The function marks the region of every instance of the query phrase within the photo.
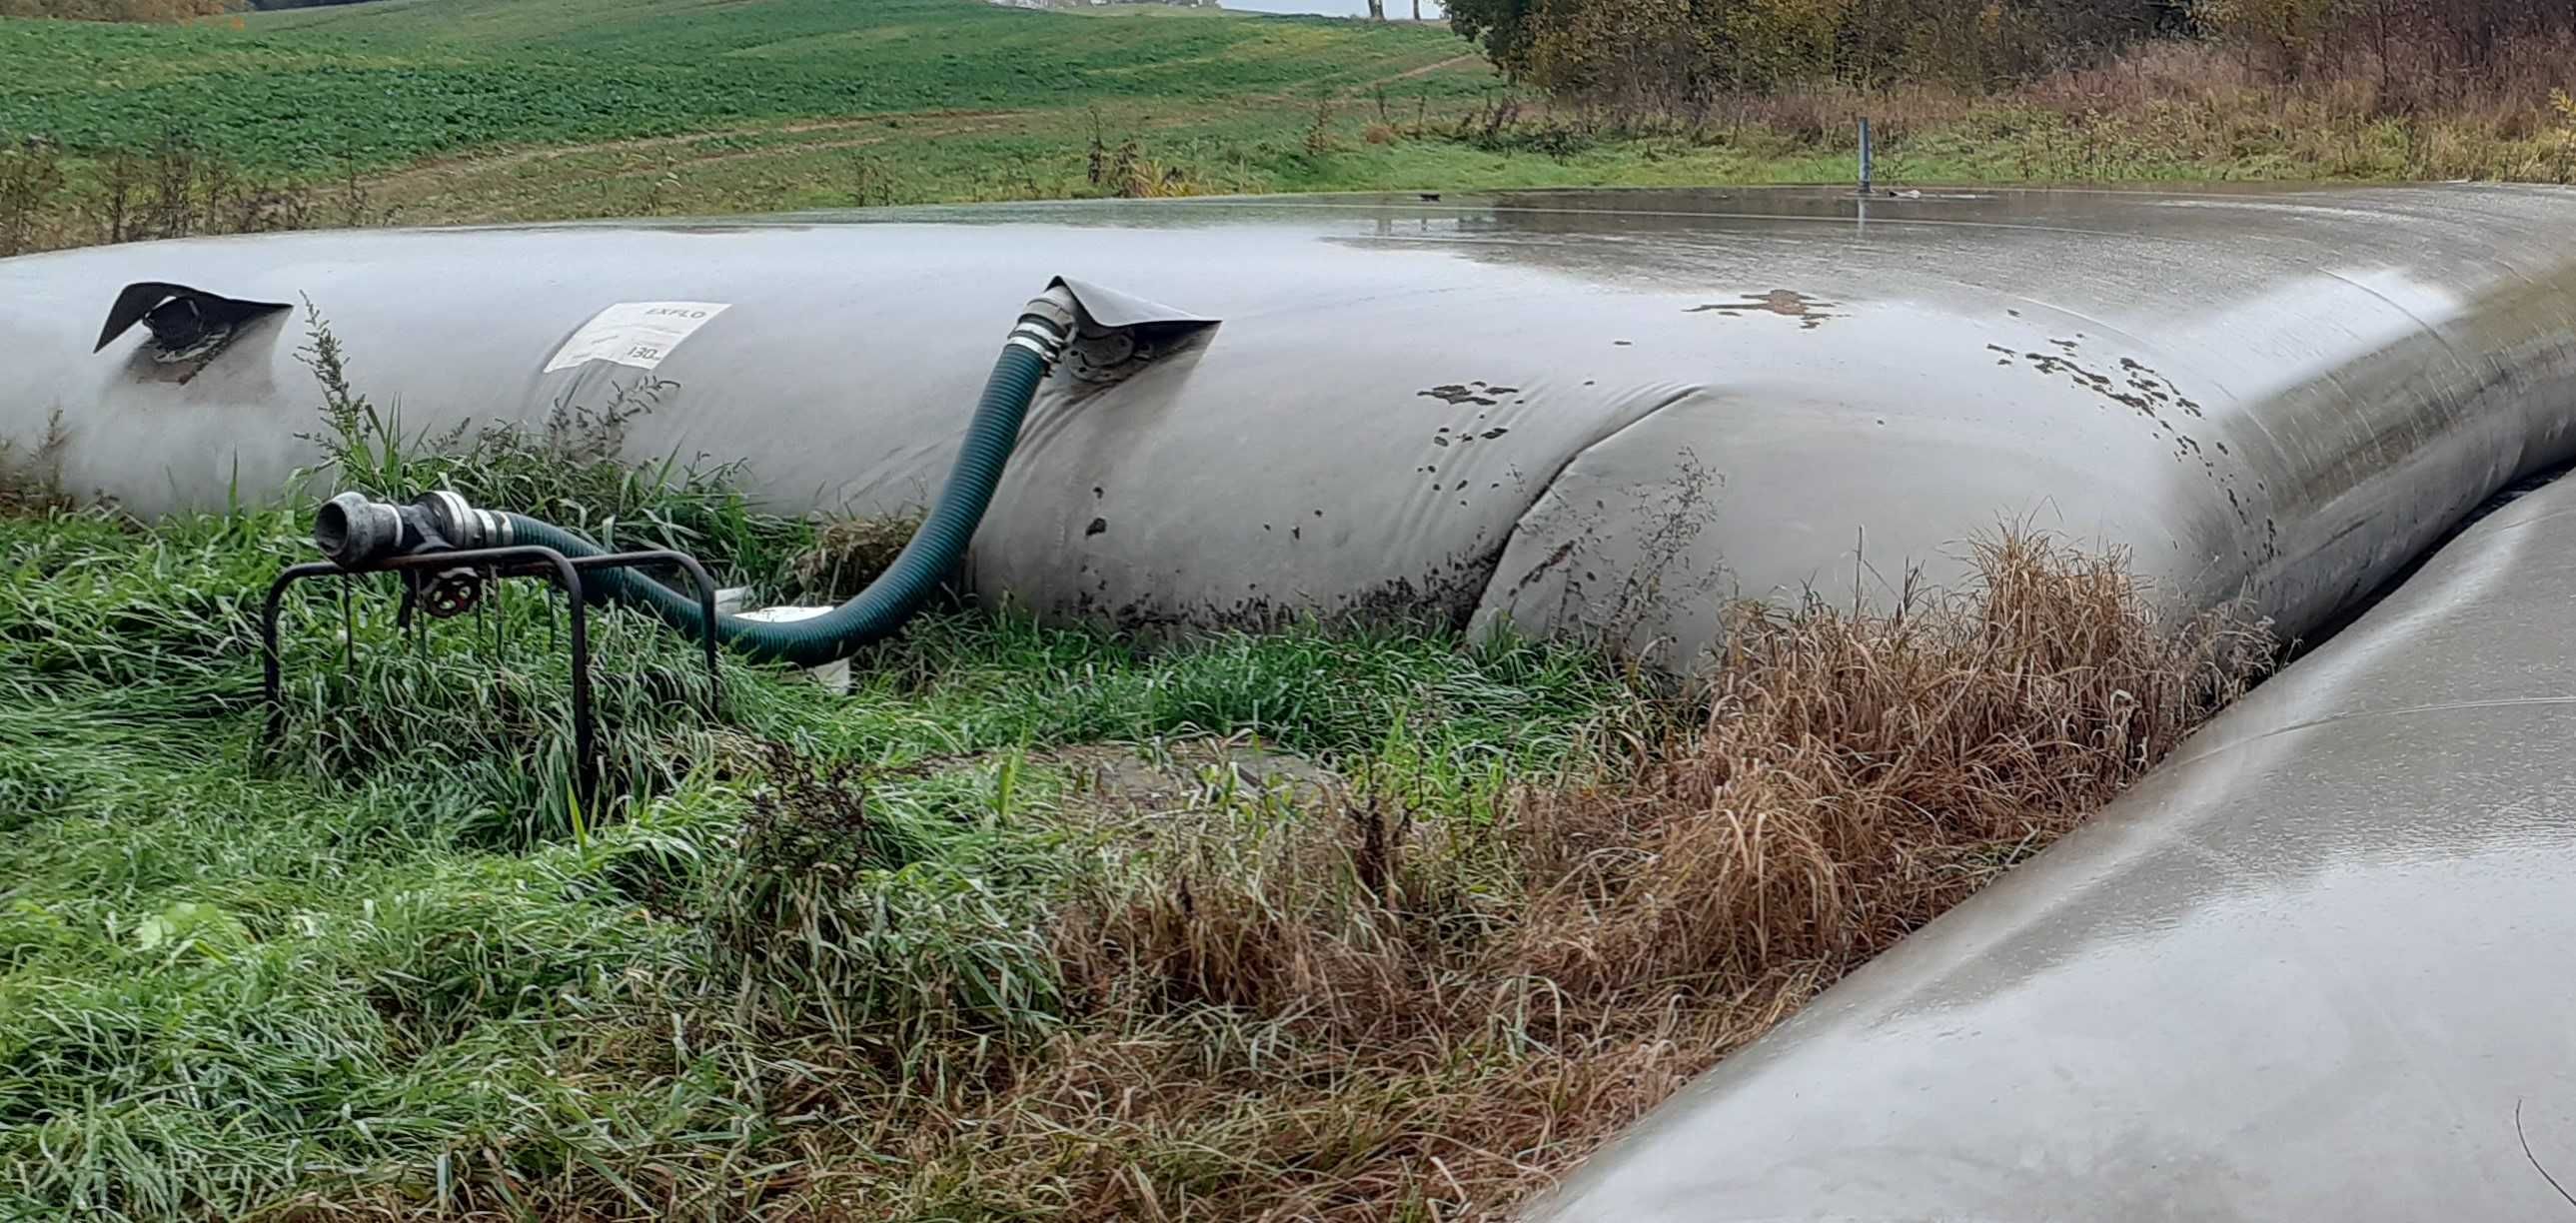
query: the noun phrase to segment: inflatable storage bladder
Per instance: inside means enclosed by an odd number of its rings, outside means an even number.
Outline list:
[[[1040,385],[962,568],[977,593],[1121,627],[1267,624],[1288,617],[1420,619],[1607,638],[1686,668],[1713,637],[1725,598],[1892,583],[1909,563],[1951,574],[1960,540],[2013,519],[2133,551],[2139,569],[2190,605],[2242,598],[2297,633],[2383,580],[2495,489],[2576,449],[2576,196],[2559,189],[2461,186],[2194,194],[1997,191],[1862,199],[1816,188],[1010,205],[734,220],[292,234],[131,245],[0,260],[0,436],[34,437],[60,412],[66,484],[144,512],[219,503],[231,489],[273,487],[304,461],[319,393],[298,360],[308,301],[345,346],[356,387],[418,427],[544,414],[644,388],[656,407],[627,432],[634,453],[747,461],[757,494],[780,509],[876,514],[926,505],[939,495],[1000,342],[1023,302],[1061,276],[1112,300]]]
[[[2576,978],[2561,966],[2576,933],[2576,500],[2573,477],[2521,498],[2476,524],[2359,620],[2224,713],[2092,822],[1857,971],[1766,1038],[1733,1056],[1593,1161],[1537,1219],[1552,1223],[1715,1223],[1801,1221],[2542,1220],[2576,1211],[2550,1181],[2576,1188]]]

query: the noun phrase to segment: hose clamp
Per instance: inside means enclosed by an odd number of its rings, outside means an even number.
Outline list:
[[[449,546],[459,549],[475,549],[507,545],[511,532],[503,515],[475,507],[459,494],[449,490],[435,490],[421,495],[416,502],[428,515],[439,536]]]
[[[1010,334],[1008,343],[1031,350],[1051,366],[1060,359],[1080,320],[1069,290],[1057,287],[1027,302],[1022,315]]]

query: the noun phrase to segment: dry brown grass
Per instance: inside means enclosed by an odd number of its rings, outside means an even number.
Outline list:
[[[2576,83],[2576,44],[2566,35],[2530,35],[2506,43],[2490,69],[2469,74],[2403,55],[2387,58],[2354,50],[2311,62],[2299,76],[2286,79],[2250,52],[2213,43],[2151,43],[2108,65],[2046,77],[2014,95],[2036,107],[2123,130],[2131,144],[2146,144],[2172,161],[2303,164],[2334,177],[2570,181],[2576,118],[2558,103]]]
[[[1533,835],[1563,874],[1539,897],[1523,952],[1535,973],[1570,991],[1612,998],[1669,982],[1711,982],[1728,994],[1757,990],[1788,966],[1834,971],[1875,952],[2070,827],[2162,757],[2207,714],[2236,695],[2270,649],[2264,634],[2209,619],[2166,633],[2114,558],[2087,557],[2041,539],[2010,538],[1978,548],[1982,585],[1959,596],[1909,592],[1893,615],[1854,614],[1813,601],[1789,615],[1750,609],[1740,617],[1699,739],[1619,784],[1545,797],[1534,810]]]
[[[788,577],[794,584],[797,597],[834,605],[857,595],[886,570],[918,530],[923,516],[916,511],[902,514],[851,517],[832,520],[817,530],[813,546],[790,562]]]
[[[873,1217],[943,1217],[971,1206],[1051,1219],[1498,1219],[1717,1059],[1769,1028],[1824,986],[2062,834],[2147,769],[2253,678],[2272,654],[2265,632],[2217,617],[2170,624],[2114,557],[2090,557],[2046,538],[2010,536],[1978,548],[1980,583],[1952,594],[1913,589],[1886,615],[1812,601],[1788,611],[1741,609],[1698,718],[1652,734],[1612,734],[1596,771],[1524,787],[1491,822],[1414,819],[1403,795],[1366,779],[1322,810],[1256,800],[1112,844],[1092,882],[1062,907],[1052,941],[1069,1021],[1025,1053],[980,1060],[898,1106],[859,1100],[903,1164],[824,1190],[852,1160],[818,1151],[817,1210]]]
[[[2576,182],[2576,40],[2532,33],[2501,46],[2491,71],[2466,73],[2419,60],[2349,51],[2310,58],[2297,76],[2286,78],[2247,49],[2211,40],[2165,40],[2143,43],[2112,61],[2048,74],[1992,93],[1926,79],[1865,90],[1831,82],[1704,98],[1680,109],[1643,106],[1625,95],[1561,98],[1531,119],[1594,134],[1669,134],[1769,157],[1851,149],[1860,119],[1874,123],[1881,179],[1894,182],[2055,182],[2224,180],[2505,181]]]

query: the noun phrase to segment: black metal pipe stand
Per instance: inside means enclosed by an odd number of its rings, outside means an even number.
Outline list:
[[[432,575],[471,574],[475,581],[516,577],[549,577],[568,599],[572,714],[574,723],[577,791],[585,810],[593,806],[601,773],[593,716],[587,616],[588,603],[582,575],[589,571],[671,565],[686,571],[696,588],[702,616],[702,641],[709,685],[708,717],[721,715],[721,673],[713,578],[696,558],[672,550],[647,550],[573,558],[547,546],[510,547],[409,554],[349,569],[332,562],[301,563],[283,570],[268,589],[262,612],[262,644],[265,714],[262,749],[272,747],[284,729],[279,624],[284,594],[295,583],[309,579],[393,572],[414,583]]]

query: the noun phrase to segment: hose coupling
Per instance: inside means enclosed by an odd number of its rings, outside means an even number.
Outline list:
[[[1079,323],[1078,305],[1071,290],[1060,284],[1029,301],[1007,340],[1007,344],[1025,348],[1035,353],[1051,368],[1060,360]]]
[[[458,493],[443,490],[425,493],[407,506],[373,499],[358,491],[343,492],[322,504],[315,514],[311,539],[325,557],[343,568],[357,568],[395,556],[506,546],[512,542],[513,529],[505,515],[473,507]]]

